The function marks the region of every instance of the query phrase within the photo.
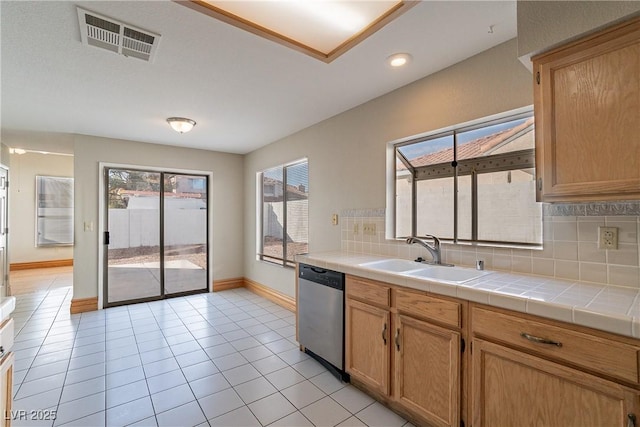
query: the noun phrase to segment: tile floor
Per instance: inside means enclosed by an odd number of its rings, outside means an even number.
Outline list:
[[[74,426],[336,426],[411,426],[405,420],[350,385],[339,382],[318,363],[299,351],[295,338],[295,321],[294,314],[244,289],[197,295],[73,315],[68,314],[72,287],[50,287],[43,291],[18,295],[14,318],[16,326],[13,425]],[[34,420],[33,414],[52,415],[54,410],[56,420]]]

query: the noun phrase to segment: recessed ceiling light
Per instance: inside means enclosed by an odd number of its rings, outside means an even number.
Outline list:
[[[406,53],[399,53],[392,55],[387,58],[388,64],[392,67],[396,68],[401,67],[407,64],[411,61],[412,58],[410,54]]]

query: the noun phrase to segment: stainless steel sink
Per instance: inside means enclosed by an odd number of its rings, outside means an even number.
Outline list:
[[[388,259],[384,260],[370,262],[359,264],[359,266],[376,270],[390,272],[398,273],[403,272],[407,272],[419,269],[424,268],[424,264],[413,261],[401,259]]]
[[[408,270],[401,273],[404,275],[419,278],[429,279],[456,284],[461,284],[469,281],[493,273],[489,271],[482,271],[468,268],[458,267],[431,266],[417,270]]]

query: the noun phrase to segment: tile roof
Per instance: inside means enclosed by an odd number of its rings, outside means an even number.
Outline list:
[[[518,126],[489,135],[475,139],[463,144],[458,145],[457,156],[458,160],[482,157],[490,154],[504,142],[533,124],[534,119],[530,118]],[[420,156],[409,161],[415,167],[438,164],[452,161],[453,157],[453,148],[448,148],[440,151]]]

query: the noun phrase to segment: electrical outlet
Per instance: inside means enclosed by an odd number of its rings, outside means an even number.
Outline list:
[[[359,233],[359,227],[358,223],[355,223],[353,229],[353,234],[356,235]]]
[[[332,217],[332,225],[338,225],[338,214],[333,214]]]
[[[376,235],[376,224],[374,223],[366,223],[368,224],[363,224],[363,234],[366,235]]]
[[[618,227],[598,227],[599,234],[598,247],[600,249],[618,249]]]

